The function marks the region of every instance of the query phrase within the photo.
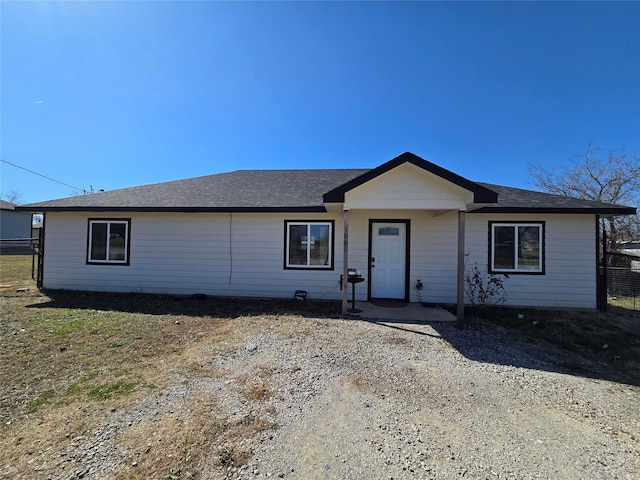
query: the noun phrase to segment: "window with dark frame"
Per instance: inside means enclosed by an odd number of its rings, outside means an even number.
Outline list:
[[[285,259],[284,264],[285,268],[296,269],[333,269],[333,236],[334,222],[308,221],[285,221]]]
[[[89,219],[88,229],[87,264],[122,265],[129,265],[129,253],[130,219]]]
[[[495,273],[544,274],[544,222],[489,222],[490,238],[489,252],[490,260],[490,272]]]

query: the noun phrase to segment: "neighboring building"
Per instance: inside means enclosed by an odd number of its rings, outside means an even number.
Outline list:
[[[38,239],[40,235],[40,233],[43,227],[43,223],[41,220],[40,222],[34,223],[32,224],[31,231],[31,238]]]
[[[640,258],[640,241],[627,241],[625,242],[621,242],[617,244],[617,250],[622,253],[629,255],[636,256]]]
[[[617,252],[624,255],[628,260],[630,268],[633,272],[640,272],[640,242],[636,241],[628,241],[626,242],[620,242],[618,245]]]
[[[373,169],[317,170],[245,170],[48,201],[21,207],[24,211],[45,212],[45,251],[43,281],[44,288],[103,291],[291,298],[297,289],[306,290],[310,299],[342,299],[344,309],[346,293],[340,290],[339,278],[350,267],[361,271],[366,280],[356,288],[358,302],[374,298],[395,298],[413,302],[458,303],[463,285],[463,266],[475,264],[496,274],[510,274],[505,283],[508,305],[596,308],[597,216],[635,214],[635,208],[575,199],[526,190],[474,182],[407,152]],[[425,288],[416,290],[418,279]]]
[[[27,239],[31,238],[31,234],[32,214],[22,211],[16,211],[17,205],[0,199],[0,239],[3,240],[0,244],[1,249],[23,248],[29,246],[29,241],[23,241],[19,242],[13,241],[9,242],[8,240],[21,239]]]

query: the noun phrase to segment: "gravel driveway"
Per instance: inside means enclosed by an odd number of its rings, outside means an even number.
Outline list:
[[[592,365],[583,365],[589,376],[565,374],[562,366],[573,360],[548,347],[516,342],[497,327],[477,326],[461,331],[448,324],[427,325],[340,320],[308,320],[285,330],[275,324],[251,338],[230,356],[213,358],[214,365],[230,374],[262,375],[272,393],[259,408],[276,412],[277,429],[264,432],[249,445],[254,457],[241,468],[228,468],[230,478],[362,479],[445,478],[640,479],[640,388],[599,378],[607,375]],[[222,395],[226,410],[237,415],[256,414],[256,403],[242,404],[235,395]],[[224,392],[223,386],[204,381],[197,387],[207,391]],[[207,478],[220,478],[220,470]]]
[[[269,316],[258,332],[240,340],[224,354],[211,354],[208,367],[219,374],[184,379],[168,390],[152,394],[127,412],[116,411],[81,448],[86,478],[110,478],[110,469],[119,463],[113,443],[118,431],[144,418],[182,411],[181,404],[196,396],[214,400],[216,411],[211,414],[237,425],[260,422],[268,427],[241,438],[215,440],[197,478],[378,479],[440,479],[463,478],[492,479],[640,479],[640,387],[613,381],[604,365],[576,363],[575,359],[547,346],[518,341],[505,331],[492,325],[475,325],[461,331],[449,324],[386,323],[357,320],[319,319],[281,319]],[[253,386],[254,397],[247,398],[245,386]],[[566,373],[567,366],[582,371],[580,375]]]

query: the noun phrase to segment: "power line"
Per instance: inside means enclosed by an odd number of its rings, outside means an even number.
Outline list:
[[[81,191],[85,194],[88,193],[86,189],[77,187],[74,186],[55,179],[21,166],[15,164],[4,159],[0,159],[1,162],[5,163],[33,174],[44,178],[62,185],[72,188],[72,189]]]

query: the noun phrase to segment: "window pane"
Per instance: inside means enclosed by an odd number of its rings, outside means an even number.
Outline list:
[[[515,227],[511,226],[496,226],[494,229],[494,268],[499,269],[515,269]]]
[[[122,223],[110,223],[109,248],[109,260],[124,261],[125,259],[125,252],[126,224]]]
[[[540,233],[539,226],[518,226],[518,269],[523,270],[540,270],[540,247],[539,243]]]
[[[91,245],[90,260],[106,260],[107,231],[107,223],[91,223]]]
[[[311,265],[328,265],[330,253],[329,248],[329,225],[310,225],[311,236],[309,244]]]
[[[399,228],[393,227],[380,227],[378,231],[378,235],[383,236],[399,236]]]
[[[307,246],[308,242],[307,233],[307,225],[289,225],[289,238],[288,265],[307,265]]]

